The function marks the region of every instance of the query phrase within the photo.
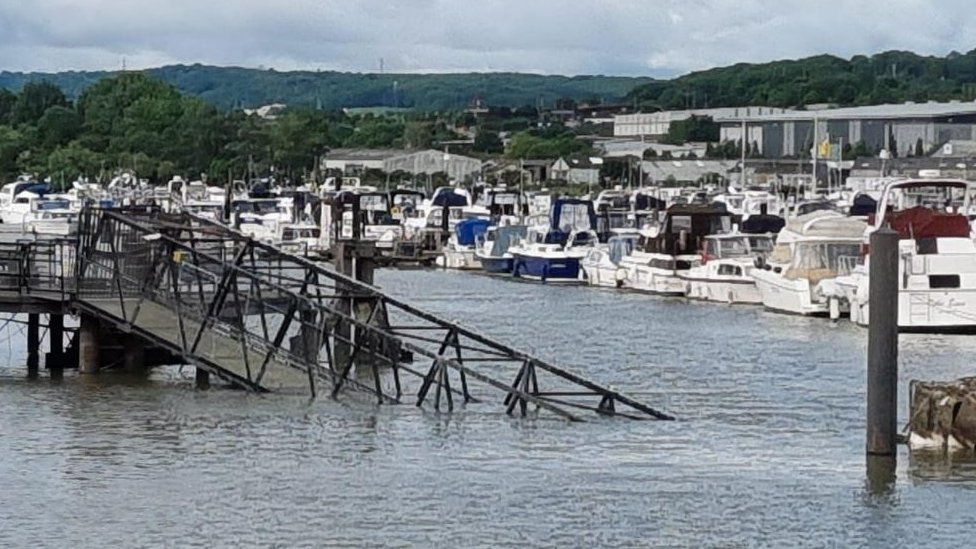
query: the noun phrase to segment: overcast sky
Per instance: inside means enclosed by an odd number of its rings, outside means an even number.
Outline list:
[[[120,68],[123,57],[128,68],[143,68],[175,63],[196,63],[289,69],[328,69],[364,72],[378,71],[381,57],[388,72],[522,71],[561,74],[607,74],[667,76],[742,61],[762,61],[827,53],[845,56],[897,48],[941,56],[952,50],[964,52],[976,47],[976,14],[971,1],[853,0],[814,1],[770,0],[157,0],[1,0],[0,11],[0,70],[47,71]]]

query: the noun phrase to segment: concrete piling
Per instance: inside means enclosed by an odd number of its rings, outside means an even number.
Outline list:
[[[79,351],[79,373],[84,374],[93,373],[97,372],[99,365],[100,345],[99,336],[99,322],[97,318],[90,315],[82,314],[78,333]]]
[[[898,323],[899,259],[898,252],[899,234],[892,229],[885,227],[874,232],[870,237],[869,306],[869,331],[867,377],[867,411],[866,452],[871,455],[894,456],[896,452],[897,418],[898,346]]]

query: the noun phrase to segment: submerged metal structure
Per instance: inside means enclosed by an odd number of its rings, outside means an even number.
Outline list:
[[[98,352],[87,348],[95,337],[88,326],[101,325],[166,350],[186,363],[248,390],[372,399],[381,404],[408,403],[452,411],[458,403],[495,402],[499,410],[524,416],[541,411],[573,421],[582,420],[584,412],[638,419],[674,419],[667,414],[542,359],[513,348],[493,338],[411,306],[371,285],[370,250],[355,242],[340,243],[335,270],[256,241],[221,225],[188,214],[172,215],[150,208],[125,210],[85,209],[80,220],[76,262],[68,274],[72,307],[81,314],[82,368]]]

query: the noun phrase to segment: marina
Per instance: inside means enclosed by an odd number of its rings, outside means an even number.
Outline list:
[[[214,5],[105,2],[96,9],[37,0],[36,5],[0,9],[18,33],[0,48],[0,358],[0,547],[948,547],[966,544],[976,499],[976,54],[962,39],[976,31],[959,5],[833,6],[829,21],[812,5],[697,3],[455,3],[238,3],[231,12]]]
[[[53,500],[72,512],[13,513],[0,537],[10,543],[26,540],[82,542],[94,535],[117,544],[188,543],[241,530],[248,543],[300,545],[330,540],[345,545],[381,544],[392,537],[413,544],[516,545],[525,543],[626,544],[635,539],[651,545],[784,545],[808,535],[827,545],[950,543],[968,523],[971,485],[976,479],[976,464],[963,458],[927,457],[900,447],[896,487],[886,495],[874,495],[864,476],[863,433],[865,337],[854,325],[770,313],[759,307],[732,307],[609,290],[523,283],[453,271],[377,270],[375,283],[392,295],[446,318],[476,318],[487,334],[572,367],[659,405],[679,418],[678,422],[585,422],[505,420],[503,408],[478,406],[439,416],[428,408],[354,405],[325,398],[311,404],[283,394],[254,397],[227,390],[194,391],[193,372],[166,366],[138,376],[119,374],[79,377],[68,369],[63,379],[27,378],[22,337],[5,344],[11,366],[0,369],[0,447],[7,457],[0,465],[8,481],[2,500],[33,508]],[[976,344],[966,336],[906,334],[900,340],[901,391],[911,379],[952,379],[969,374]],[[291,510],[274,518],[274,528],[254,528],[253,517],[273,513],[283,504]],[[439,519],[414,521],[411,511],[426,508]],[[736,521],[714,521],[722,513],[738,513]],[[907,408],[900,406],[899,423],[907,421]],[[130,504],[145,498],[152,506]]]

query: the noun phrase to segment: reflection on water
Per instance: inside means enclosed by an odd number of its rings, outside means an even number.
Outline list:
[[[971,449],[947,451],[932,449],[911,451],[909,458],[908,472],[912,480],[916,482],[934,481],[957,484],[971,488],[976,489],[976,455]]]
[[[722,306],[583,288],[546,287],[457,273],[380,271],[377,283],[407,300],[566,365],[680,417],[676,422],[636,422],[597,418],[579,425],[549,419],[519,420],[506,417],[499,402],[478,403],[449,416],[424,409],[249,394],[222,388],[195,392],[191,372],[165,367],[144,378],[111,375],[26,379],[22,349],[10,348],[0,381],[0,545],[110,546],[115,545],[428,545],[451,546],[562,545],[566,546],[945,545],[966,539],[976,501],[973,461],[957,458],[923,459],[902,450],[894,475],[867,476],[864,449],[864,332],[848,324],[775,315],[756,308]],[[901,402],[910,379],[952,379],[971,374],[976,338],[911,335],[901,340]]]

